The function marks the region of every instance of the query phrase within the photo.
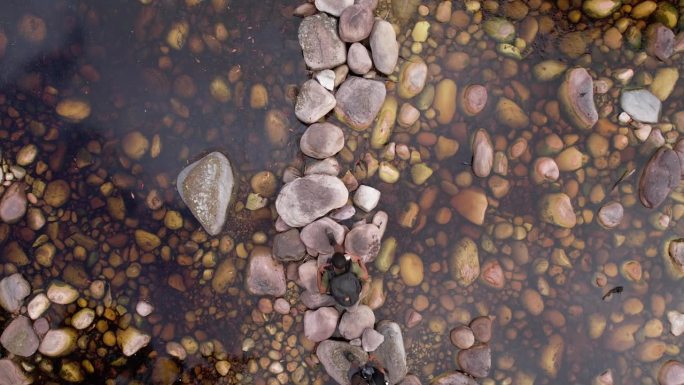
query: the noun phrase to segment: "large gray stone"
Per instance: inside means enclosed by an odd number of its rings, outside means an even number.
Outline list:
[[[349,373],[353,361],[355,366],[363,366],[368,360],[368,355],[361,347],[350,345],[349,343],[331,340],[326,340],[319,344],[316,351],[316,355],[330,377],[341,385],[351,385],[349,377]]]
[[[249,259],[246,280],[246,287],[249,293],[256,295],[269,295],[277,297],[283,296],[286,291],[286,283],[285,270],[283,265],[272,258],[269,249],[262,247],[253,249]]]
[[[18,222],[24,215],[27,209],[27,198],[25,192],[25,184],[20,182],[15,182],[6,189],[0,200],[0,221],[11,224]]]
[[[620,100],[621,108],[631,117],[635,120],[646,123],[658,123],[661,110],[661,101],[649,91],[645,89],[638,89],[634,90],[623,90]]]
[[[384,320],[377,325],[376,330],[384,336],[384,342],[376,349],[374,354],[382,367],[384,367],[387,374],[387,379],[391,385],[399,383],[406,376],[407,372],[406,352],[404,348],[403,337],[399,325],[394,322]]]
[[[574,68],[567,72],[564,81],[559,88],[558,95],[559,99],[567,117],[575,127],[582,129],[590,129],[598,120],[598,113],[594,102],[593,79],[585,68]]]
[[[384,84],[378,81],[358,77],[350,76],[340,87],[336,95],[337,103],[335,107],[335,111],[337,118],[356,130],[363,130],[371,126],[385,99],[386,91]]]
[[[0,385],[27,385],[31,383],[25,375],[19,366],[8,359],[0,359]]]
[[[21,274],[17,273],[4,278],[0,282],[0,304],[7,312],[14,313],[20,310],[24,299],[30,294],[31,290],[29,283],[25,280]]]
[[[300,238],[300,232],[296,229],[292,229],[278,234],[274,237],[273,246],[273,254],[275,259],[282,262],[299,261],[305,257],[306,253],[306,249]]]
[[[381,19],[376,19],[370,37],[370,43],[373,61],[377,70],[388,75],[393,72],[398,60],[399,50],[399,46],[396,38],[396,34],[394,29],[390,23]]]
[[[346,8],[341,14],[339,22],[339,34],[341,40],[349,43],[358,42],[367,38],[370,34],[374,23],[373,12],[367,6],[357,5],[353,5]]]
[[[323,159],[336,155],[344,146],[344,133],[340,128],[332,124],[327,123],[315,123],[308,127],[300,140],[300,150],[307,156],[318,159]]]
[[[328,234],[334,238],[334,244],[342,244],[345,236],[345,228],[333,220],[327,217],[325,217],[311,223],[303,228],[300,236],[302,241],[306,247],[309,255],[316,257],[320,254],[332,254],[334,251],[334,247],[331,243]]]
[[[35,353],[39,345],[38,337],[33,329],[31,322],[26,316],[19,316],[10,323],[5,329],[0,337],[0,342],[4,348],[8,350],[11,353],[23,357],[29,357]]]
[[[304,334],[310,341],[319,342],[329,339],[334,333],[339,319],[339,312],[333,307],[322,307],[318,309],[306,311],[304,315]]]
[[[350,308],[342,315],[339,326],[339,332],[345,339],[350,340],[361,337],[365,329],[369,328],[373,328],[375,321],[375,316],[373,310],[369,307],[365,305],[359,305]]]
[[[310,79],[303,84],[297,97],[295,108],[295,114],[299,120],[305,123],[314,123],[323,117],[336,106],[336,102],[335,97],[318,82],[316,80]]]
[[[308,224],[332,210],[344,206],[347,202],[349,194],[343,182],[334,176],[316,174],[299,178],[283,186],[276,200],[276,209],[281,218],[291,227],[300,227]]]
[[[305,62],[307,66],[313,70],[320,70],[333,68],[344,63],[346,54],[345,44],[339,38],[337,32],[337,20],[323,13],[321,13],[307,17],[301,22],[298,32],[299,43],[302,48]],[[337,0],[331,0],[327,2],[337,2]]]
[[[181,198],[191,212],[209,235],[217,235],[221,230],[226,220],[228,208],[232,199],[234,184],[234,176],[230,162],[226,156],[219,152],[212,152],[201,159],[185,167],[179,174],[177,178],[177,188]]]

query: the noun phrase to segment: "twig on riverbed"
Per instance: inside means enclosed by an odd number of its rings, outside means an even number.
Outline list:
[[[619,184],[631,176],[636,170],[637,169],[632,169],[630,170],[626,170],[622,175],[613,185],[611,189],[611,193],[614,191]]]

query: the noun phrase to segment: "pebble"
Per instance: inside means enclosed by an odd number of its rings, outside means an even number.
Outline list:
[[[300,140],[300,150],[307,156],[317,159],[323,159],[336,155],[344,146],[344,132],[338,127],[329,123],[315,123],[308,127]]]
[[[462,216],[471,222],[480,226],[484,224],[485,215],[488,207],[488,202],[484,191],[476,187],[468,187],[458,192],[450,201],[452,207]]]
[[[53,281],[48,288],[47,292],[47,296],[50,301],[54,303],[62,305],[66,305],[72,303],[78,299],[79,294],[77,290],[72,286],[66,283],[59,281]]]
[[[138,160],[142,158],[148,150],[150,145],[149,141],[143,134],[138,131],[132,131],[124,136],[121,142],[124,153],[130,158],[134,160]]]
[[[39,293],[28,303],[27,308],[27,313],[32,320],[36,320],[37,319],[44,314],[45,311],[49,308],[51,303],[47,296],[43,293]]]
[[[335,76],[336,78],[335,72],[329,69],[325,69],[316,73],[314,77],[325,89],[329,91],[333,91],[335,86]]]
[[[176,342],[171,341],[166,344],[165,349],[167,353],[171,356],[176,358],[182,361],[186,359],[187,355],[187,353],[184,347],[180,344]]]
[[[11,360],[6,358],[7,359],[0,359],[0,385],[28,385],[32,383],[25,375],[20,367]]]
[[[456,280],[459,285],[466,287],[472,284],[478,277],[480,273],[480,265],[477,245],[471,238],[465,237],[457,242],[449,255],[448,260],[449,271],[452,279]]]
[[[282,262],[293,261],[300,261],[306,256],[306,249],[300,238],[300,232],[296,229],[291,229],[287,231],[279,233],[274,237],[273,244],[273,255],[275,259]]]
[[[334,238],[334,243],[339,245],[344,242],[345,231],[344,227],[328,217],[324,217],[304,227],[301,232],[300,239],[306,247],[307,253],[312,256],[325,255],[331,255],[334,251],[334,245],[331,245],[329,234]]]
[[[353,201],[355,205],[363,210],[363,211],[368,212],[372,211],[378,205],[381,195],[380,191],[370,186],[364,185],[360,185],[354,194]]]
[[[467,349],[474,345],[475,341],[475,337],[473,332],[468,326],[462,325],[451,330],[450,335],[450,340],[452,344],[460,349]]]
[[[663,61],[668,60],[674,52],[674,45],[675,35],[671,29],[659,23],[653,23],[646,28],[646,51],[649,55],[654,56]]]
[[[618,202],[610,202],[599,209],[597,216],[600,225],[606,228],[613,228],[618,226],[621,222],[624,214],[624,210],[622,205]]]
[[[403,283],[410,287],[418,286],[423,282],[424,276],[424,270],[423,263],[420,257],[413,253],[403,253],[399,259],[400,273]]]
[[[270,250],[264,247],[255,247],[252,251],[249,259],[245,281],[248,292],[254,295],[269,295],[277,297],[285,295],[286,290],[286,285],[285,270],[283,265],[272,258]]]
[[[380,333],[375,330],[371,327],[364,329],[362,336],[361,335],[363,349],[367,352],[372,352],[377,349],[378,346],[384,342],[384,336]]]
[[[645,123],[658,123],[661,109],[661,101],[649,91],[645,89],[637,89],[635,90],[623,90],[620,99],[620,107],[633,119]]]
[[[295,107],[295,114],[300,121],[309,124],[314,123],[323,117],[335,107],[337,103],[334,96],[319,83],[316,80],[310,79],[303,84],[297,96]]]
[[[28,203],[25,191],[25,184],[21,182],[14,182],[6,189],[0,200],[0,220],[9,224],[14,224],[23,218],[27,210]]]
[[[351,71],[356,74],[360,75],[364,75],[369,72],[372,68],[373,64],[369,53],[367,49],[362,44],[358,43],[353,43],[350,47],[347,54],[347,63]]]
[[[469,326],[473,333],[476,340],[483,343],[487,343],[491,340],[492,332],[492,325],[493,323],[491,318],[487,316],[481,316],[472,320]]]
[[[487,344],[481,344],[458,352],[457,359],[458,364],[462,370],[463,370],[468,374],[476,378],[483,378],[488,376],[491,366],[491,350]]]
[[[334,16],[340,16],[344,10],[354,4],[354,0],[315,0],[314,5],[319,11],[327,13]]]
[[[349,43],[359,42],[367,38],[370,34],[374,23],[373,12],[369,7],[361,5],[352,5],[342,10],[339,21],[339,36],[342,41]]]
[[[375,224],[363,224],[353,228],[347,235],[344,242],[345,252],[352,255],[358,256],[362,261],[367,262],[373,261],[378,254],[380,249],[381,239],[380,229]]]
[[[538,316],[543,312],[544,308],[544,304],[543,300],[541,296],[537,291],[530,289],[524,289],[522,296],[523,305],[528,312],[534,316]]]
[[[179,195],[190,211],[209,235],[216,235],[220,233],[226,220],[228,207],[232,200],[235,180],[233,170],[230,162],[226,156],[220,152],[213,152],[187,166],[179,173],[176,182]]]
[[[484,129],[480,129],[475,132],[472,144],[473,159],[472,163],[473,173],[480,178],[486,178],[491,172],[494,161],[494,149],[489,135]]]
[[[91,325],[95,318],[95,312],[91,309],[87,308],[83,308],[77,312],[73,315],[71,320],[71,324],[74,328],[78,330],[82,330],[87,328]]]
[[[587,130],[593,127],[599,119],[594,100],[594,91],[593,80],[587,70],[583,68],[574,68],[567,72],[564,81],[559,88],[558,93],[559,100],[566,114],[577,128]]]
[[[349,76],[342,84],[336,93],[337,103],[334,107],[337,118],[352,128],[360,131],[369,128],[376,117],[385,99],[386,91],[384,84],[378,81],[353,76]]]
[[[71,191],[69,185],[66,181],[62,180],[55,180],[48,183],[44,193],[43,198],[47,204],[55,208],[58,208],[62,206],[68,201]]]
[[[658,372],[657,379],[659,385],[680,385],[684,383],[684,364],[678,361],[674,360],[669,360],[663,364],[660,368]]]
[[[667,313],[667,317],[670,324],[670,332],[675,336],[680,336],[684,331],[684,314],[673,310]]]
[[[77,123],[89,117],[91,112],[91,108],[89,104],[84,100],[73,98],[69,98],[60,101],[56,106],[55,110],[59,116],[66,120],[70,122]]]
[[[136,313],[142,317],[146,317],[150,315],[154,310],[154,306],[148,302],[146,301],[138,301],[135,308],[136,309]]]
[[[545,222],[564,228],[572,228],[576,225],[577,221],[569,196],[563,193],[551,193],[543,196],[539,205],[540,209],[540,219]]]
[[[396,34],[392,25],[387,21],[380,19],[376,19],[370,36],[370,43],[373,61],[377,70],[387,75],[392,74],[397,63],[399,55],[399,45],[396,39]]]
[[[279,298],[275,300],[273,307],[275,311],[276,312],[280,314],[288,314],[290,311],[291,307],[288,301],[283,298]]]
[[[439,124],[449,124],[454,118],[456,111],[456,101],[458,88],[456,84],[452,79],[444,78],[436,84],[434,98],[432,106],[437,113],[436,119]]]
[[[435,378],[430,382],[430,385],[477,385],[478,383],[471,377],[466,374],[455,371],[450,372],[446,372],[441,374]]]
[[[401,98],[410,99],[421,93],[426,83],[428,71],[427,64],[419,56],[414,56],[402,64],[400,73],[399,74],[398,94]]]
[[[459,107],[464,114],[468,116],[476,116],[484,110],[487,104],[488,98],[488,93],[486,87],[478,84],[470,85],[464,87],[459,98]]]

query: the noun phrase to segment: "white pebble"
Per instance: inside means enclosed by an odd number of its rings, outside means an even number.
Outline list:
[[[357,190],[353,198],[354,202],[358,207],[367,212],[372,211],[377,205],[379,201],[381,195],[380,191],[372,187],[365,185],[361,185]]]
[[[666,314],[671,325],[670,331],[674,336],[678,336],[684,333],[684,314],[680,313],[676,311],[670,311]]]
[[[154,309],[152,305],[145,301],[139,301],[136,305],[136,311],[140,316],[145,317],[146,317],[151,314]]]

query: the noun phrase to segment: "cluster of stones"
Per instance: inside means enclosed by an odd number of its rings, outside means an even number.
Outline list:
[[[31,285],[18,272],[0,280],[0,306],[14,317],[7,325],[0,336],[0,345],[10,353],[24,359],[30,359],[38,352],[40,356],[54,358],[65,357],[77,349],[77,342],[81,335],[89,332],[98,318],[108,318],[104,306],[98,306],[96,310],[80,305],[74,313],[69,315],[70,325],[51,329],[45,313],[54,305],[65,309],[70,305],[78,301],[81,296],[78,290],[69,284],[59,281],[54,281],[44,290],[36,291],[30,300],[24,305],[25,300],[32,294]],[[121,324],[115,333],[108,331],[109,335],[102,338],[111,340],[108,344],[117,344],[125,356],[131,356],[146,346],[152,338],[132,325]],[[5,358],[0,366],[0,384],[30,384],[23,370],[12,361]],[[61,364],[60,377],[71,382],[81,382],[85,377],[82,367],[76,362],[65,361]],[[104,281],[96,280],[91,283],[88,292],[92,299],[102,301],[106,296],[106,285]],[[142,300],[136,307],[139,317],[147,317],[152,311],[152,306]]]

